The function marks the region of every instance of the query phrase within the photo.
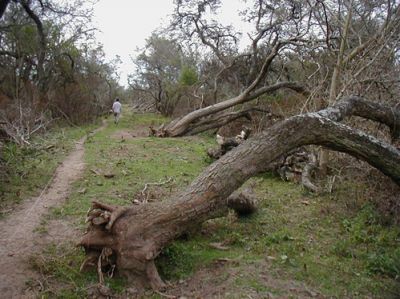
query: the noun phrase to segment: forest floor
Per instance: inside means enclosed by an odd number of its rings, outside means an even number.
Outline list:
[[[249,217],[239,218],[232,213],[225,217],[208,221],[194,233],[174,242],[162,252],[157,262],[161,275],[170,284],[164,294],[147,290],[141,297],[150,298],[398,298],[400,267],[400,228],[383,222],[369,201],[363,185],[345,181],[338,183],[333,193],[316,196],[305,191],[298,184],[286,182],[268,173],[255,177],[245,184],[253,186],[260,200],[259,212]],[[150,114],[141,115],[125,114],[118,126],[109,121],[105,128],[80,141],[54,173],[54,177],[39,196],[23,202],[0,221],[1,259],[0,297],[8,298],[17,289],[19,299],[22,289],[26,296],[35,296],[43,298],[83,298],[88,297],[107,298],[99,293],[97,271],[82,273],[78,270],[84,258],[83,250],[74,246],[86,228],[85,215],[93,199],[108,203],[126,205],[139,202],[145,196],[150,203],[169,197],[189,184],[210,162],[205,150],[216,143],[211,135],[176,138],[148,138],[148,127],[167,121],[159,116]],[[134,298],[139,292],[134,286],[127,284],[121,277],[106,278],[106,293],[114,298]]]
[[[29,263],[29,257],[40,253],[51,243],[56,243],[75,239],[78,234],[70,224],[66,222],[58,220],[48,224],[49,229],[46,235],[40,234],[40,225],[43,224],[43,216],[48,213],[49,209],[61,204],[68,198],[71,184],[82,176],[84,168],[84,146],[87,136],[84,136],[75,143],[75,147],[57,168],[51,178],[38,196],[24,201],[19,205],[6,217],[0,220],[0,269],[2,269],[0,275],[0,293],[2,298],[13,298],[30,297],[35,296],[35,292],[26,285],[29,281],[33,282],[40,281],[39,273],[33,270]],[[91,134],[94,134],[105,127],[105,122],[102,127],[93,131]]]

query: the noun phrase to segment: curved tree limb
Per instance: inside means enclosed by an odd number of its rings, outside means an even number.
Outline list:
[[[400,136],[400,110],[379,103],[368,101],[361,97],[355,96],[349,96],[342,99],[335,105],[317,113],[332,120],[340,122],[346,117],[353,116],[357,116],[377,122],[384,124],[389,127],[393,139],[398,139]]]
[[[253,112],[270,113],[270,112],[262,109],[256,108],[250,108],[245,110],[233,112],[224,113],[224,114],[213,117],[203,119],[193,125],[193,128],[191,127],[188,128],[187,135],[194,135],[208,130],[215,129],[219,128],[236,120],[243,117],[251,121],[251,117],[250,113]]]
[[[273,85],[262,87],[253,91],[251,90],[244,92],[236,97],[227,100],[201,109],[196,110],[188,114],[183,117],[172,122],[164,128],[165,132],[166,132],[165,136],[169,136],[173,137],[185,135],[189,127],[193,124],[198,121],[202,118],[207,116],[224,110],[234,106],[248,102],[264,94],[273,92],[283,88],[288,88],[300,93],[306,93],[306,89],[302,85],[297,82],[280,82]]]
[[[251,177],[264,170],[267,165],[285,153],[295,148],[306,145],[320,145],[337,151],[344,152],[369,163],[400,185],[400,151],[394,147],[364,133],[337,122],[350,114],[361,115],[371,119],[379,119],[391,124],[390,117],[384,117],[378,112],[369,110],[370,114],[366,111],[370,102],[357,98],[340,102],[337,106],[315,113],[310,113],[292,117],[247,140],[212,164],[184,191],[168,201],[131,207],[115,221],[109,232],[103,224],[90,227],[88,232],[82,239],[80,245],[84,246],[88,254],[101,252],[104,247],[111,248],[116,260],[116,266],[127,278],[134,278],[138,275],[149,282],[152,288],[161,288],[163,284],[154,265],[154,260],[165,246],[184,232],[199,225],[206,220],[219,216],[221,210],[226,209],[227,199],[231,193],[237,189]],[[115,208],[106,206],[108,210]],[[381,104],[382,111],[386,108]],[[396,127],[399,120],[395,119]]]

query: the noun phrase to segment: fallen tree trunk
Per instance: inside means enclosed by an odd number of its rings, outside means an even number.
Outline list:
[[[342,121],[346,117],[353,116],[357,116],[384,124],[389,127],[393,141],[400,138],[400,110],[389,106],[369,101],[357,96],[350,96],[344,98],[333,106],[319,112],[317,113],[324,117],[325,117],[335,121]]]
[[[333,121],[342,119],[348,113],[360,114],[354,102],[369,104],[360,98],[339,103],[339,107],[330,108],[317,113],[313,113],[292,117],[247,140],[212,164],[185,190],[170,200],[152,204],[144,204],[127,208],[115,207],[94,202],[94,208],[109,212],[108,222],[99,222],[99,225],[91,225],[86,235],[82,238],[80,245],[84,247],[90,260],[100,260],[107,253],[110,261],[114,261],[118,271],[129,279],[138,279],[149,284],[154,290],[164,286],[155,266],[154,261],[164,247],[177,237],[208,219],[219,216],[226,207],[229,195],[251,177],[264,170],[267,165],[285,153],[297,147],[312,144],[324,146],[333,150],[344,152],[371,164],[400,185],[400,151],[364,133]],[[388,125],[398,125],[400,119],[379,117],[379,120]],[[378,118],[378,111],[369,111],[368,118]]]
[[[245,118],[250,121],[251,117],[250,112],[256,111],[261,112],[260,109],[255,108],[251,108],[243,111],[231,112],[226,113],[217,115],[212,117],[205,118],[200,121],[196,122],[195,126],[191,127],[190,129],[186,130],[185,135],[195,135],[213,129],[217,129],[234,121],[241,118]],[[157,129],[150,127],[150,135],[157,137],[166,137],[170,136],[169,131],[163,125]],[[267,111],[262,111],[263,112]]]
[[[165,126],[161,127],[156,131],[154,133],[155,136],[164,137],[176,137],[191,134],[195,134],[203,131],[208,128],[204,124],[203,118],[225,110],[234,106],[248,102],[264,94],[271,93],[280,89],[285,88],[301,93],[306,94],[307,92],[303,86],[296,82],[281,82],[270,86],[262,87],[252,92],[248,89],[238,96],[213,105],[196,110],[180,118],[173,121]],[[226,121],[214,123],[211,127],[212,128],[226,124]],[[231,121],[237,118],[237,116],[229,119]]]

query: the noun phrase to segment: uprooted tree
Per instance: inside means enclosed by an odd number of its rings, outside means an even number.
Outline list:
[[[101,273],[101,268],[108,263],[114,265],[120,274],[130,279],[147,283],[154,289],[162,288],[164,284],[157,271],[154,261],[164,247],[179,236],[209,219],[217,217],[227,210],[227,200],[232,193],[251,177],[265,169],[267,165],[283,154],[298,147],[311,144],[320,145],[336,151],[344,152],[367,162],[378,169],[400,186],[400,151],[393,146],[343,124],[339,123],[345,117],[358,116],[384,124],[390,129],[392,138],[397,139],[400,134],[400,111],[384,105],[370,102],[358,97],[349,97],[343,99],[334,106],[318,112],[299,115],[289,118],[250,138],[212,164],[185,190],[170,199],[161,202],[127,207],[118,207],[96,202],[93,205],[88,232],[84,235],[80,243],[85,249],[87,256],[84,266],[94,265]]]

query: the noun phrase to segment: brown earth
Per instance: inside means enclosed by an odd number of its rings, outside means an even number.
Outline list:
[[[120,130],[115,132],[111,137],[116,139],[127,140],[132,139],[138,137],[148,137],[149,135],[149,127],[143,126],[139,126],[132,130]]]
[[[79,233],[73,229],[70,224],[60,221],[52,221],[49,225],[49,231],[44,236],[35,230],[40,226],[42,218],[51,208],[61,204],[68,198],[71,184],[79,178],[82,174],[85,166],[84,161],[84,143],[87,137],[84,137],[75,143],[75,148],[57,168],[51,179],[42,191],[39,196],[25,201],[20,205],[9,215],[0,221],[0,298],[31,298],[35,297],[34,291],[29,289],[27,282],[37,281],[39,274],[32,270],[29,266],[28,258],[33,255],[38,254],[51,242],[62,242],[73,240],[79,238]],[[105,127],[105,122],[103,126],[93,132],[92,134]]]
[[[199,270],[186,280],[182,280],[174,284],[170,288],[164,295],[170,296],[170,298],[265,298],[316,298],[320,299],[325,297],[321,295],[317,291],[310,289],[302,283],[290,280],[276,278],[277,275],[272,275],[269,268],[269,262],[265,260],[247,264],[238,263],[234,260],[224,260],[216,261],[209,266]],[[239,282],[245,277],[253,277],[257,282],[254,286],[244,285]]]
[[[51,243],[62,244],[68,242],[78,241],[81,233],[67,220],[58,219],[49,221],[46,225],[47,230],[45,234],[35,231],[40,226],[42,217],[46,215],[51,207],[58,206],[68,199],[71,184],[82,175],[85,165],[83,161],[85,137],[76,143],[76,147],[56,170],[51,180],[38,197],[27,200],[12,213],[0,222],[0,266],[2,270],[0,276],[0,298],[36,298],[38,289],[33,289],[28,285],[36,285],[40,287],[40,274],[31,268],[28,260],[30,256],[40,255],[45,248]],[[311,290],[301,283],[294,281],[276,278],[280,274],[272,275],[269,271],[269,264],[268,260],[247,264],[239,263],[234,260],[222,259],[200,269],[186,279],[170,283],[165,293],[158,293],[161,297],[168,298],[325,298],[317,291]],[[111,136],[116,139],[128,139],[148,136],[148,127],[140,127],[133,130],[119,130]],[[147,298],[155,295],[153,291],[140,291],[132,287],[119,295],[114,294],[114,298]],[[257,275],[258,287],[240,285],[241,277]]]

